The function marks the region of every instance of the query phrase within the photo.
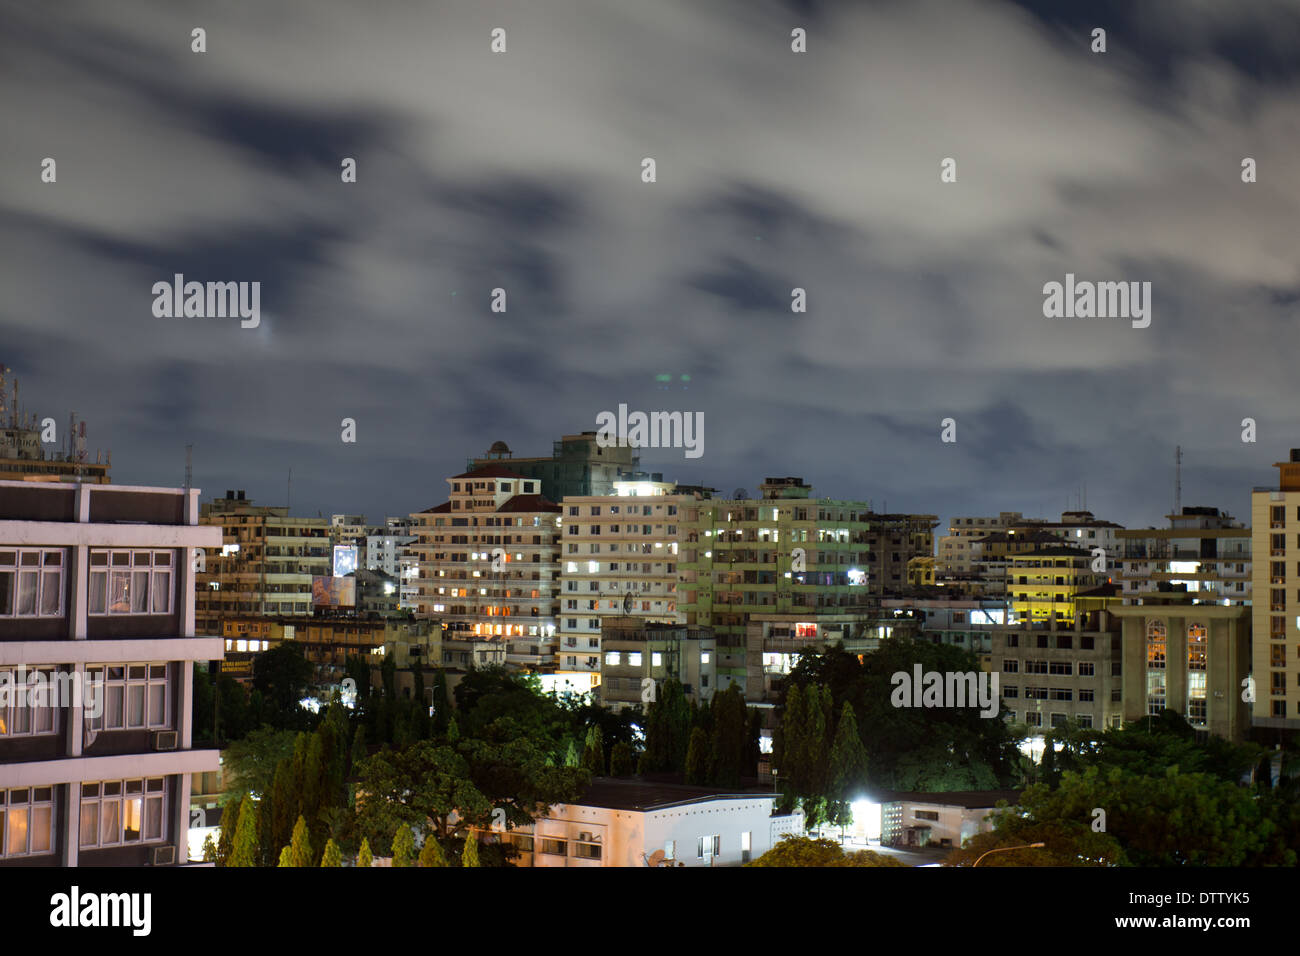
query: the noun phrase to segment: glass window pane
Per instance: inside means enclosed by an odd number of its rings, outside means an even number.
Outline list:
[[[107,844],[120,842],[121,826],[120,810],[121,806],[120,802],[116,800],[108,800],[101,803],[100,825],[101,843]]]
[[[90,565],[93,567],[102,567],[107,565],[108,561],[107,552],[92,550],[90,553]]]
[[[59,614],[61,603],[61,588],[62,574],[57,571],[46,571],[43,575],[40,608],[40,614],[54,616]]]
[[[0,615],[7,616],[12,615],[14,606],[14,585],[16,574],[12,571],[0,571]]]
[[[4,809],[0,807],[0,857],[4,856],[6,852],[6,844],[4,836],[5,832],[5,819],[6,813]]]
[[[17,614],[22,615],[35,615],[37,606],[38,578],[38,571],[20,571],[18,575]]]
[[[47,806],[33,808],[31,848],[33,853],[42,852],[49,852],[51,848],[51,840],[52,808]]]
[[[148,613],[148,596],[149,572],[142,570],[132,572],[131,579],[131,589],[130,593],[132,613]]]
[[[124,830],[124,840],[128,842],[134,842],[139,840],[141,835],[142,813],[142,797],[135,797],[124,800],[124,816],[123,820]]]
[[[10,854],[20,854],[27,852],[28,822],[28,809],[24,807],[18,808],[10,807],[8,812],[7,833],[7,843]]]
[[[147,665],[132,665],[127,668],[127,673],[128,679],[133,681],[146,679],[147,673]]]
[[[171,573],[167,571],[154,571],[153,579],[152,613],[170,613],[171,587]]]
[[[105,612],[106,606],[107,574],[100,572],[92,572],[89,581],[89,612],[95,614],[101,614]]]
[[[166,686],[160,683],[149,685],[149,727],[166,726],[166,716],[164,711]]]
[[[133,685],[128,688],[128,705],[127,726],[136,728],[145,726],[145,687],[141,685]]]
[[[162,829],[163,813],[163,802],[161,797],[151,797],[146,800],[145,819],[145,840],[152,840],[161,839],[163,835]]]
[[[108,728],[118,728],[122,727],[124,695],[124,688],[119,685],[110,685],[107,689],[107,699],[104,717],[104,725]]]
[[[110,572],[108,601],[110,613],[127,613],[130,609],[128,598],[130,575],[126,572],[114,570]]]

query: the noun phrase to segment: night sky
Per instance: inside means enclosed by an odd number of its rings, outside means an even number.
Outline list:
[[[1211,0],[1126,3],[885,2],[781,3],[758,0],[471,0],[425,3],[300,0],[170,3],[0,2],[0,361],[17,372],[26,409],[65,425],[69,409],[87,420],[90,450],[112,448],[116,484],[181,485],[187,442],[205,499],[237,487],[261,504],[283,504],[291,467],[294,513],[403,514],[445,501],[445,479],[499,438],[520,455],[546,454],[560,435],[592,429],[603,409],[703,411],[704,457],[647,448],[641,466],[680,481],[752,492],[766,475],[801,475],[823,495],[948,516],[1013,510],[1055,519],[1086,483],[1089,509],[1128,526],[1162,525],[1173,498],[1175,444],[1183,445],[1183,503],[1223,507],[1247,521],[1250,487],[1273,482],[1272,464],[1300,442],[1300,380],[1295,373],[1300,273],[1300,3]],[[261,281],[261,327],[241,330],[238,318],[154,318],[151,287],[178,272],[195,281]],[[1066,277],[1152,283],[1152,321],[1044,318],[1042,286]],[[807,289],[808,312],[791,313],[791,288]],[[792,28],[807,29],[807,53],[790,52]],[[358,182],[341,183],[342,158],[357,159]],[[1242,418],[1257,420],[1258,444],[1241,442]],[[1242,157],[1258,161],[1258,182],[1241,182]],[[42,158],[57,159],[57,183],[41,183]],[[1107,53],[1090,51],[1092,28],[1107,29]],[[340,441],[342,418],[357,420],[357,443]],[[940,420],[957,420],[957,442],[940,441]],[[943,158],[956,159],[957,182],[939,182]],[[507,52],[490,52],[492,28],[506,29]],[[507,312],[489,310],[494,287],[507,289]],[[206,29],[207,53],[191,52],[192,28]],[[656,159],[657,183],[641,182],[642,158]]]

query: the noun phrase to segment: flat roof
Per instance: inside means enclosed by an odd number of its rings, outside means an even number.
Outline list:
[[[687,804],[729,799],[773,798],[777,796],[771,789],[743,791],[727,790],[667,782],[646,781],[638,778],[626,779],[599,777],[594,779],[582,796],[571,802],[575,805],[644,812]]]

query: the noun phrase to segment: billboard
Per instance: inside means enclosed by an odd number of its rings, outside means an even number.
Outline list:
[[[336,576],[312,576],[312,606],[347,607],[356,607],[356,578]]]
[[[332,573],[334,577],[341,577],[355,573],[358,567],[358,547],[354,545],[334,545],[333,550],[333,569]]]

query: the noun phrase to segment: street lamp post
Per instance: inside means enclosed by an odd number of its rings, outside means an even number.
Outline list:
[[[993,853],[1028,848],[1043,848],[1046,844],[1042,842],[1037,842],[1029,844],[1002,848],[997,848],[987,851],[976,860],[972,867],[978,866],[980,862],[984,857]]]

